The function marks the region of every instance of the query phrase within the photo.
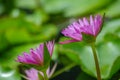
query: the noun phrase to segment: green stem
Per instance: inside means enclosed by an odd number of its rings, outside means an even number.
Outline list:
[[[44,80],[48,80],[48,75],[47,77],[46,71],[43,72],[44,76]]]
[[[101,80],[101,76],[99,64],[96,51],[95,46],[95,44],[93,42],[91,46],[93,53],[94,59],[96,68],[97,76],[97,80]]]
[[[24,75],[20,74],[21,77],[27,80],[28,78]]]
[[[75,66],[77,65],[74,63],[71,64],[58,71],[50,78],[53,78],[57,76],[66,71]]]

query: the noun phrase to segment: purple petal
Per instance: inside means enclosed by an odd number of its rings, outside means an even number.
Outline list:
[[[101,28],[102,22],[102,17],[100,15],[96,15],[95,18],[95,26],[96,24],[95,31],[95,35],[97,36]]]
[[[80,33],[81,32],[80,28],[81,28],[80,24],[77,22],[75,22],[71,25],[74,26],[75,29],[77,33]]]
[[[85,18],[83,18],[84,25],[89,26],[88,20]]]
[[[39,63],[35,61],[30,54],[24,53],[23,52],[24,58],[25,60],[26,58],[26,62],[24,63],[33,64],[37,64]]]
[[[26,62],[26,58],[25,60],[23,56],[18,56],[18,59],[15,61],[20,62]]]
[[[38,71],[36,69],[32,68],[30,70],[26,70],[25,72],[27,76],[27,80],[39,80],[38,75]]]
[[[37,48],[37,52],[38,52],[41,59],[44,59],[44,43],[41,43],[39,47]]]
[[[39,54],[35,51],[31,49],[30,52],[32,56],[32,58],[36,61],[34,62],[38,62],[36,63],[42,65],[43,64],[43,60],[44,59],[40,58]]]
[[[84,25],[83,21],[80,19],[79,18],[79,22],[81,26],[82,28]]]
[[[81,40],[82,35],[79,33],[77,33],[79,32],[75,30],[76,28],[74,26],[70,25],[69,24],[68,28],[67,28],[62,31],[62,35],[63,34],[68,37],[78,40]]]
[[[92,28],[92,32],[95,36],[95,28],[94,30],[95,26],[95,22],[93,20],[92,14],[90,17],[90,25]]]
[[[54,41],[50,41],[46,43],[47,48],[50,54],[51,57],[53,52],[54,46],[55,41],[53,40]]]

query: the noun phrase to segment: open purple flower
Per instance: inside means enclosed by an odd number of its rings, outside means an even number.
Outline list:
[[[24,51],[23,56],[18,56],[17,61],[18,62],[20,62],[26,64],[38,65],[42,66],[40,65],[43,65],[44,61],[44,44],[42,44],[44,43],[40,44],[40,46],[34,50],[35,49],[31,49],[30,52],[30,54],[29,54],[25,52]],[[54,45],[54,41],[50,41],[46,43],[47,48],[50,55],[51,56],[52,56]]]
[[[32,68],[30,70],[26,70],[25,72],[27,76],[26,79],[29,80],[39,80],[38,73],[38,71],[36,69]]]
[[[91,16],[93,15],[91,15],[89,20],[86,19],[88,18],[79,19],[79,20],[74,22],[62,31],[62,34],[65,36],[72,38],[73,39],[62,42],[59,43],[63,44],[70,43],[71,42],[75,42],[82,41],[82,33],[94,36],[95,37],[98,35],[101,29],[103,21],[102,22],[102,17],[99,15],[94,16],[94,18]]]

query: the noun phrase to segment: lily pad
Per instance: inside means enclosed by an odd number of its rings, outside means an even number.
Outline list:
[[[34,9],[38,6],[35,4],[37,4],[36,0],[15,0],[16,6],[20,8],[26,8],[30,9]]]
[[[105,42],[104,44],[104,42],[98,45],[97,46],[97,51],[99,59],[101,71],[101,74],[103,79],[107,79],[111,77],[114,73],[118,71],[120,67],[120,64],[118,63],[120,60],[120,48],[119,50],[120,46],[119,47],[120,43],[112,41],[108,42]],[[66,44],[60,47],[65,51],[68,51],[66,52],[62,52],[67,55],[69,55],[67,54],[72,55],[68,53],[71,51],[74,53],[71,53],[76,55],[76,53],[79,57],[79,63],[81,67],[82,70],[90,75],[94,76],[95,78],[96,76],[96,71],[95,67],[94,60],[91,48],[88,46],[81,46],[81,43],[73,43],[69,44]],[[76,63],[76,58],[74,60]],[[71,60],[73,60],[72,58]]]
[[[105,35],[109,34],[113,34],[119,37],[120,38],[119,34],[120,36],[120,19],[115,19],[117,20],[112,20],[108,22],[105,23],[102,30],[98,36],[96,42],[97,40],[97,44],[98,43],[104,40]],[[111,38],[113,38],[112,36]]]
[[[1,63],[0,64],[1,66],[10,67],[12,68],[17,66],[19,64],[15,61],[17,58],[17,56],[21,54],[21,56],[23,52],[29,52],[29,49],[36,47],[38,44],[25,44],[27,45],[23,45],[15,47],[10,50],[7,51],[3,54],[1,54],[0,61]],[[9,64],[11,65],[8,65]]]
[[[41,3],[45,11],[49,13],[57,13],[61,12],[64,13],[64,16],[68,17],[81,15],[86,14],[87,14],[96,10],[105,6],[107,6],[107,4],[108,4],[113,0],[96,0],[98,1],[94,0],[90,0],[92,1],[86,0],[74,0],[74,3],[73,0],[41,0]]]
[[[107,6],[107,8],[102,10],[103,11],[99,11],[102,13],[106,13],[106,16],[110,18],[115,18],[120,17],[120,10],[119,12],[120,4],[120,0],[116,0],[116,1],[111,4],[112,5]],[[98,13],[99,13],[99,12],[98,11]]]

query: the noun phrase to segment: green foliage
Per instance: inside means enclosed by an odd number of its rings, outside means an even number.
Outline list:
[[[109,36],[104,36],[108,34],[113,34],[114,36],[109,37],[109,39],[113,39],[113,37],[118,36],[116,37],[120,38],[119,34],[120,30],[119,27],[120,29],[120,19],[115,19],[117,20],[114,20],[107,22],[103,25],[103,28],[101,32],[98,36],[96,41],[97,41],[98,44],[100,42],[107,39],[102,39]]]
[[[1,0],[0,3],[0,80],[21,80],[19,73],[17,69],[19,64],[15,61],[18,55],[22,54],[22,52],[28,52],[29,54],[29,49],[37,47],[39,43],[47,41],[56,38],[57,33],[61,31],[58,30],[64,27],[62,26],[68,27],[65,25],[56,27],[55,23],[59,24],[63,24],[61,22],[67,21],[71,20],[70,18],[74,17],[78,18],[83,16],[87,16],[91,14],[101,13],[101,14],[105,13],[105,23],[102,30],[96,39],[97,53],[98,53],[101,70],[103,80],[104,79],[110,79],[114,74],[120,70],[120,63],[119,65],[120,59],[120,28],[120,9],[119,11],[120,5],[120,0],[73,0],[21,0]],[[84,72],[85,73],[81,72],[77,80],[87,80],[89,79],[94,80],[90,76],[96,77],[95,67],[92,52],[89,46],[83,46],[86,45],[82,42],[76,42],[78,43],[74,43],[62,45],[57,44],[55,47],[55,52],[53,55],[53,60],[57,60],[64,65],[72,64],[70,63],[72,62],[78,64],[80,67]],[[7,74],[11,73],[11,76],[6,77],[2,77],[3,73]],[[45,58],[46,63],[48,58]]]
[[[76,16],[81,15],[87,14],[99,9],[100,8],[101,8],[107,4],[108,4],[112,1],[110,0],[105,0],[107,1],[101,0],[94,0],[88,1],[90,0],[74,0],[74,2],[73,4],[73,0],[41,0],[41,2],[46,12],[50,13],[54,13],[63,12],[66,17]]]
[[[120,40],[119,34],[116,34],[116,30],[118,32],[120,32],[119,29],[119,20],[113,20],[115,21],[111,21],[105,24],[102,31],[98,37],[96,41],[97,41],[97,50],[99,58],[100,65],[101,69],[102,78],[104,79],[108,79],[109,78],[120,69],[120,63],[119,65],[120,57],[120,44],[119,40]],[[89,46],[83,46],[83,43],[77,42],[79,43],[75,43],[67,44],[63,45],[60,50],[61,52],[68,56],[69,58],[75,62],[77,58],[72,59],[74,58],[69,57],[71,54],[72,51],[72,55],[74,55],[75,57],[76,53],[79,57],[79,63],[83,71],[95,77],[96,75],[95,65],[94,62],[92,52]]]
[[[20,73],[19,75],[18,71],[14,70],[16,69],[4,68],[0,66],[0,80],[9,80],[7,79],[12,80],[21,80]]]
[[[36,2],[35,0],[15,0],[15,4],[17,7],[24,8],[33,9],[37,7]]]
[[[120,45],[120,43],[116,42],[111,42],[113,41],[109,42],[102,43],[98,45],[97,44],[97,49],[99,57],[100,67],[101,65],[101,71],[102,77],[103,79],[110,78],[112,74],[113,74],[118,70],[120,69],[120,64],[118,64],[118,63],[120,59],[120,49],[119,51],[120,46],[117,45]],[[78,58],[74,58],[74,59],[70,57],[69,57],[71,54],[75,56],[77,54],[79,57],[79,63],[83,71],[84,71],[89,74],[93,76],[96,76],[96,71],[94,62],[92,52],[89,46],[81,46],[81,44],[79,43],[73,43],[64,45],[61,47],[63,50],[60,50],[70,58],[76,62],[77,61],[76,59]],[[64,51],[68,50],[67,51],[67,52]],[[69,56],[68,55],[69,53]]]
[[[90,43],[94,43],[96,39],[96,37],[92,35],[88,34],[82,33],[82,37],[83,41],[89,44]]]
[[[120,6],[119,3],[120,5],[120,0],[116,0],[114,3],[109,6],[104,10],[100,11],[104,13],[105,12],[108,17],[112,18],[116,17],[116,18],[120,16],[120,11],[119,10]]]
[[[83,72],[81,72],[77,78],[77,80],[97,80],[92,77]]]
[[[19,64],[15,61],[17,58],[17,56],[21,54],[21,56],[23,52],[28,52],[29,54],[29,49],[34,48],[39,44],[25,44],[27,45],[23,45],[15,47],[3,53],[1,53],[0,63],[1,61],[0,65],[1,63],[1,65],[6,67],[10,67],[14,69],[16,66],[17,65]],[[11,65],[8,65],[9,64]]]

